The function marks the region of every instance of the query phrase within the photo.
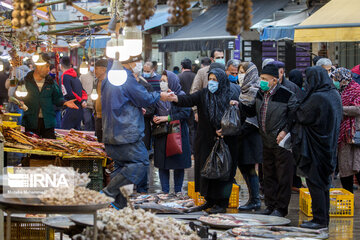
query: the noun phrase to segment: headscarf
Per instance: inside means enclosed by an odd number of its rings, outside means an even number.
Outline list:
[[[221,120],[227,108],[228,108],[231,97],[230,90],[230,83],[227,78],[225,71],[219,68],[215,68],[210,71],[208,77],[211,73],[215,75],[219,83],[218,89],[214,94],[207,90],[206,98],[207,108],[211,125],[217,130],[221,128]]]
[[[329,91],[333,89],[335,89],[335,87],[332,81],[329,76],[327,71],[323,68],[319,66],[314,66],[316,67],[310,67],[306,69],[306,79],[304,82],[305,95],[302,102],[303,102],[310,96],[314,93],[316,92],[320,92]]]
[[[177,75],[174,73],[170,71],[166,71],[168,79],[168,85],[169,89],[175,93],[175,95],[185,95],[181,88],[180,81]],[[171,110],[171,102],[165,102],[160,100],[157,104],[158,114],[161,116],[168,116]]]
[[[289,80],[294,83],[301,89],[303,85],[303,77],[302,72],[296,69],[294,69],[290,71],[289,76]]]
[[[258,70],[255,64],[251,62],[249,62],[246,64],[239,65],[244,68],[245,72],[245,76],[243,82],[240,87],[241,87],[240,101],[244,104],[247,105],[251,105],[255,99],[256,94],[259,88],[259,84],[260,80],[258,72]]]
[[[336,69],[331,73],[331,77],[334,81],[338,81],[342,85],[339,91],[341,93],[345,90],[347,86],[351,83],[352,79],[352,74],[350,70],[342,67]]]
[[[343,106],[360,106],[360,85],[355,82],[352,78],[351,71],[345,68],[339,68],[334,71],[332,76],[334,80],[338,81],[343,84],[340,90],[341,98]],[[352,141],[356,131],[355,117],[345,116],[344,117],[341,123],[339,137],[338,142],[339,144],[344,143],[352,143]]]

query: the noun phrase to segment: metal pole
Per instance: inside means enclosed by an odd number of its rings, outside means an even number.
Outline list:
[[[97,211],[95,211],[93,215],[94,217],[94,222],[93,226],[94,234],[93,239],[96,240],[97,240],[98,233],[97,222]]]
[[[4,176],[4,142],[2,141],[0,141],[0,175],[3,176]],[[4,240],[4,230],[3,232],[4,226],[4,213],[1,209],[0,211],[0,229],[2,229],[2,231],[0,231],[0,240]]]
[[[9,211],[5,212],[7,213],[6,222],[6,240],[11,240],[11,212]]]

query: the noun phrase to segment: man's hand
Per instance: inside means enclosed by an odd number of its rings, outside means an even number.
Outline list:
[[[178,102],[178,98],[174,93],[170,92],[171,93],[161,92],[160,97],[161,100],[164,101],[174,102]]]
[[[87,106],[87,102],[85,101],[83,101],[81,105],[82,105],[82,108],[86,108]]]
[[[234,100],[231,100],[230,103],[231,106],[235,106],[233,105],[238,106],[239,104],[239,102]]]
[[[154,116],[153,121],[155,122],[153,123],[159,124],[163,122],[167,122],[168,120],[168,116]]]
[[[284,139],[287,134],[285,131],[282,131],[278,134],[277,139],[277,144],[278,144]]]
[[[74,100],[70,100],[64,103],[64,107],[65,106],[69,108],[75,109],[79,109],[79,108],[75,103],[76,99],[72,99]]]
[[[197,123],[198,121],[198,113],[194,113],[194,118]]]
[[[142,112],[144,116],[146,113],[146,109],[144,108],[142,108]]]

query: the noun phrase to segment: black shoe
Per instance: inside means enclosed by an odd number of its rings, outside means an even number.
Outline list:
[[[226,208],[218,206],[219,205],[215,205],[210,209],[209,214],[213,214],[226,213]]]
[[[269,215],[274,211],[273,208],[268,208],[270,207],[266,208],[265,210],[255,212],[258,214],[265,215]]]
[[[270,215],[270,216],[285,217],[285,215],[278,210],[274,210]]]
[[[256,203],[254,202],[250,202],[244,205],[239,207],[238,210],[241,211],[259,210],[261,207],[261,203],[260,201]]]
[[[314,221],[311,221],[303,223],[299,226],[302,228],[315,229],[323,229],[328,227],[324,224],[321,224],[313,222]]]
[[[183,212],[188,213],[189,213],[202,211],[210,208],[214,206],[210,205],[207,201],[205,204],[195,207],[188,209]]]

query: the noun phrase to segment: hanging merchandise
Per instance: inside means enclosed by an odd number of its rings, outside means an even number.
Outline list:
[[[10,63],[13,68],[14,68],[18,67],[22,65],[22,61],[17,52],[15,48],[12,48],[9,53],[11,57]]]
[[[229,0],[228,3],[228,13],[226,30],[232,35],[238,35],[243,31],[249,31],[252,24],[251,20],[252,18],[252,4],[251,0]]]
[[[170,6],[169,12],[171,15],[168,19],[168,20],[170,24],[181,25],[187,25],[192,21],[191,12],[189,9],[191,5],[189,0],[168,0],[166,5]]]
[[[12,13],[12,26],[15,30],[15,39],[19,42],[23,41],[27,41],[33,37],[36,37],[38,34],[38,26],[39,28],[37,16],[33,15],[33,14],[35,6],[34,2],[31,0],[14,0],[13,5],[14,9]]]
[[[150,17],[154,15],[155,11],[155,2],[157,1],[149,0],[139,0],[135,1],[131,0],[127,0],[125,1],[124,10],[124,19],[123,19],[127,27],[128,26],[134,26],[139,25],[143,26],[145,24],[145,20],[149,19]]]

